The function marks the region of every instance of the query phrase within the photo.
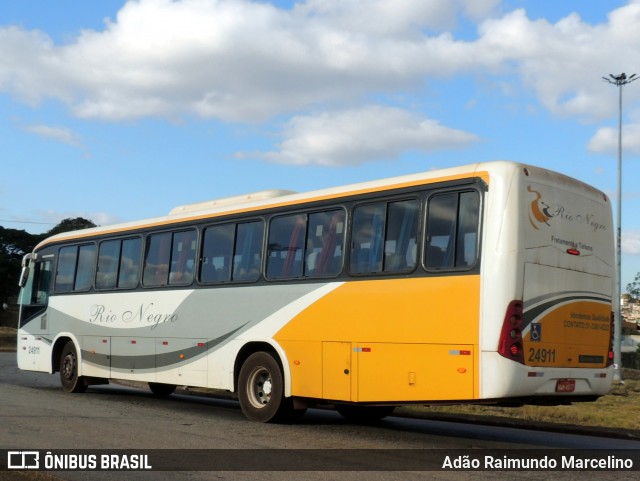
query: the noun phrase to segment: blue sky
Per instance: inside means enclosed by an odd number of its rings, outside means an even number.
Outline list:
[[[177,205],[271,188],[301,191],[488,160],[508,159],[550,168],[590,183],[616,198],[617,89],[601,80],[610,73],[640,73],[640,1],[442,0],[349,0],[265,1],[222,0],[56,1],[25,0],[2,3],[0,10],[0,126],[2,178],[0,182],[0,226],[42,233],[64,218],[83,216],[101,225],[163,215]],[[640,81],[624,88],[623,286],[640,270],[640,85]]]

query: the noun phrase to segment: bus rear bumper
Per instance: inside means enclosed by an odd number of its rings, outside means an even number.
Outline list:
[[[482,352],[482,363],[480,399],[514,398],[533,397],[596,397],[609,393],[613,379],[613,368],[581,368],[533,367],[523,365],[506,359],[495,352]]]

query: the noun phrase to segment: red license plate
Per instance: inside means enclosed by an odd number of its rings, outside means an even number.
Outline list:
[[[565,379],[561,380],[558,380],[556,386],[556,392],[561,393],[565,393],[574,392],[575,390],[575,380],[573,379]]]

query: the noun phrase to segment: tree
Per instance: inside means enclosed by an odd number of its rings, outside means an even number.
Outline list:
[[[45,238],[58,233],[87,228],[97,226],[90,220],[79,217],[74,219],[65,219],[49,231],[44,234],[30,234],[23,230],[9,229],[0,226],[0,307],[4,302],[8,302],[17,296],[19,290],[18,285],[18,279],[20,274],[22,257],[28,252],[31,252],[37,244]]]
[[[39,240],[39,236],[30,234],[23,230],[9,229],[0,226],[0,304],[7,302],[17,295],[18,289],[17,283],[21,267],[21,260],[25,253],[31,251],[35,246]]]
[[[638,273],[637,273],[633,281],[632,282],[627,284],[626,289],[627,293],[635,300],[637,300],[640,296],[640,272]]]
[[[58,224],[49,231],[44,234],[44,237],[48,237],[60,233],[83,229],[88,228],[96,227],[96,225],[90,220],[80,217],[74,219],[68,218],[64,219]]]

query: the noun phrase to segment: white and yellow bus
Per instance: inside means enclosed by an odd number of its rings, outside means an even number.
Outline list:
[[[469,403],[561,403],[594,399],[608,392],[612,379],[612,319],[614,252],[611,206],[606,194],[575,180],[549,170],[507,162],[490,162],[305,193],[270,191],[176,208],[167,216],[143,221],[58,234],[40,243],[24,260],[17,356],[20,369],[59,373],[63,389],[73,393],[112,379],[143,381],[158,395],[170,395],[178,385],[236,392],[245,416],[258,422],[292,420],[314,404],[331,404],[348,418],[380,418],[400,404]]]

